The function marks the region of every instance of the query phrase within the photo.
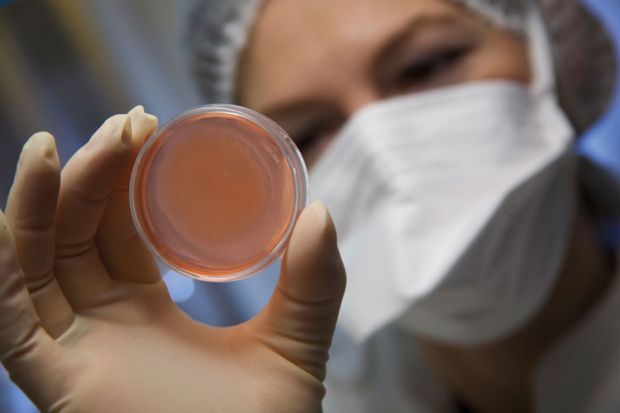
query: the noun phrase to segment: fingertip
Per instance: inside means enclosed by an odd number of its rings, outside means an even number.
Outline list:
[[[51,133],[44,131],[33,135],[32,139],[36,139],[41,152],[42,157],[55,164],[59,164],[59,158],[55,139]]]
[[[150,113],[146,113],[145,111],[145,115],[147,118],[148,119],[153,122],[158,122],[158,117]]]
[[[147,113],[145,113],[145,119],[146,119],[149,126],[153,133],[156,129],[157,129],[159,121],[157,117],[154,115]]]
[[[333,219],[328,209],[324,203],[320,201],[315,201],[309,206],[313,208],[315,214],[319,216],[322,223],[323,235],[325,238],[333,243],[337,243],[337,233]]]
[[[131,158],[133,151],[133,145],[132,140],[133,128],[130,118],[127,114],[117,114],[107,119],[93,135],[87,144],[78,150],[69,160],[62,171],[63,186],[67,187],[76,186],[80,187],[79,191],[104,191],[108,195],[107,185],[115,182],[122,173],[125,166]]]
[[[40,131],[33,134],[26,142],[23,147],[22,152],[28,152],[31,148],[36,147],[44,147],[55,146],[54,137],[48,132],[44,131]]]
[[[158,119],[154,116],[146,113],[141,105],[138,105],[129,112],[129,116],[131,120],[134,127],[134,137],[140,144],[153,133],[154,133],[157,128]]]
[[[336,230],[329,212],[322,202],[314,202],[303,211],[298,220],[283,261],[283,267],[285,276],[281,279],[282,285],[287,285],[289,289],[299,290],[300,288],[305,291],[297,291],[298,295],[323,296],[338,295],[340,291],[344,289],[346,278],[344,269],[337,244]],[[297,280],[291,282],[292,278]]]
[[[328,218],[329,213],[326,207],[321,201],[316,200],[312,202],[306,208],[306,210],[310,213],[314,214],[324,220]]]
[[[45,166],[49,169],[55,170],[60,168],[60,162],[55,140],[52,134],[46,131],[42,131],[34,134],[28,139],[22,150],[20,158],[20,167],[24,160],[30,162],[35,160],[38,161],[37,165]],[[45,162],[40,162],[42,160]]]
[[[92,137],[88,146],[95,144],[118,148],[122,148],[123,151],[132,147],[131,146],[132,126],[130,118],[127,114],[119,114],[109,117]]]
[[[128,113],[131,116],[135,114],[143,114],[144,112],[144,107],[141,105],[137,105],[131,109]]]
[[[308,235],[313,234],[312,238],[321,243],[321,244],[326,243],[330,245],[333,245],[337,243],[337,238],[335,226],[332,218],[326,206],[320,201],[314,201],[303,211],[298,220],[297,225],[304,234],[304,238],[308,241]]]

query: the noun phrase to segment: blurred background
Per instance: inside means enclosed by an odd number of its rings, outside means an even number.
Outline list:
[[[182,31],[186,2],[170,0],[0,0],[0,207],[4,206],[21,146],[30,135],[39,130],[47,130],[54,134],[63,162],[82,145],[103,121],[111,114],[125,112],[139,103],[164,122],[188,108],[202,103],[185,64]],[[198,283],[170,272],[164,273],[165,280],[176,302],[193,317],[213,325],[227,325],[243,321],[257,312],[269,298],[276,281],[278,263],[263,274],[241,282],[225,285]],[[609,109],[584,136],[579,149],[620,176],[620,87],[617,83]],[[620,56],[620,2],[616,0],[583,0],[606,26],[616,45],[616,57]],[[37,411],[23,395],[12,385],[0,366],[0,413],[33,413]]]
[[[111,114],[126,112],[139,103],[164,122],[193,106],[202,103],[186,67],[181,32],[186,2],[166,0],[22,0],[12,1],[0,0],[0,209],[4,207],[21,147],[30,135],[39,130],[48,130],[55,136],[62,161],[66,161]],[[265,272],[249,279],[231,284],[209,284],[196,282],[171,272],[164,273],[164,278],[176,302],[193,317],[212,325],[230,325],[248,319],[262,308],[272,293],[278,274],[279,262]],[[38,411],[8,379],[0,365],[0,413],[33,413]]]

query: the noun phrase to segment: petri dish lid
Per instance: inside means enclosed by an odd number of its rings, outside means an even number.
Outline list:
[[[238,106],[221,104],[201,106],[186,112],[169,122],[147,141],[139,153],[132,172],[130,187],[130,203],[133,219],[138,232],[149,249],[167,265],[180,273],[205,281],[222,282],[242,279],[257,273],[283,254],[296,220],[307,203],[307,170],[300,152],[284,130],[268,118],[252,110]]]

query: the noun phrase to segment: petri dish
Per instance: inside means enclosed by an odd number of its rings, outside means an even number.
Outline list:
[[[264,115],[243,107],[222,104],[202,106],[185,112],[165,125],[145,143],[138,156],[132,172],[130,187],[130,206],[137,231],[149,249],[168,266],[178,272],[200,280],[215,282],[224,282],[244,279],[262,270],[283,254],[297,218],[307,203],[307,170],[300,152],[284,130]]]

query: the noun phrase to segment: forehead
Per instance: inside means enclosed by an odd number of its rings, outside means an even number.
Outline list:
[[[325,38],[331,38],[333,34],[355,36],[376,31],[385,24],[392,24],[400,18],[407,18],[403,14],[440,11],[446,9],[450,0],[300,0],[265,0],[261,9],[257,24],[256,36],[278,35],[284,33],[295,36],[300,35],[305,35],[304,31],[310,30],[315,36],[315,40],[319,42]],[[373,21],[372,25],[361,27],[356,23]]]
[[[347,70],[353,76],[355,70],[363,70],[365,64],[372,58],[372,54],[393,34],[407,25],[418,22],[463,18],[463,9],[449,0],[267,0],[260,12],[241,66],[240,87],[242,96],[245,82],[252,82],[253,95],[265,98],[283,93],[290,95],[292,90],[301,90],[299,82],[303,80],[305,88],[311,89],[320,83],[324,88],[325,82],[321,75],[332,70]],[[250,106],[256,106],[255,102],[243,102]]]

